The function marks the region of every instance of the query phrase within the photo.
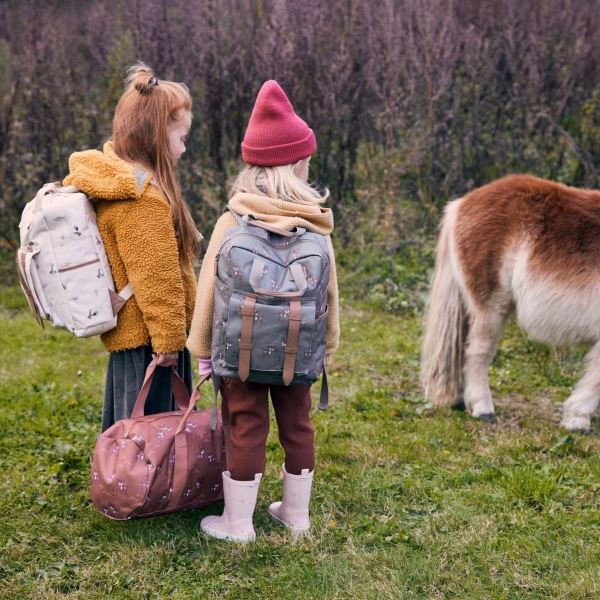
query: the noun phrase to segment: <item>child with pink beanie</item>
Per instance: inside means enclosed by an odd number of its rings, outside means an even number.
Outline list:
[[[310,420],[311,400],[310,385],[276,385],[223,377],[220,387],[222,412],[228,470],[223,475],[225,508],[222,516],[206,516],[200,525],[208,536],[242,542],[256,539],[252,519],[266,458],[266,442],[269,429],[269,393],[274,409],[280,441],[286,454],[283,472],[283,500],[270,505],[269,511],[274,521],[299,533],[309,529],[309,504],[315,461],[314,430]],[[258,94],[242,146],[242,156],[247,166],[239,173],[230,193],[229,206],[239,216],[251,215],[260,222],[288,231],[300,228],[325,236],[329,252],[330,270],[327,297],[328,304],[325,365],[330,364],[339,342],[339,317],[336,269],[330,234],[333,229],[332,211],[319,205],[328,198],[328,191],[323,196],[307,182],[310,158],[316,149],[314,132],[295,113],[287,97],[276,81],[266,81]],[[218,220],[205,255],[198,283],[195,311],[187,345],[192,354],[198,358],[200,374],[211,373],[211,342],[213,322],[215,274],[214,263],[226,231],[239,225],[232,212],[226,212]]]

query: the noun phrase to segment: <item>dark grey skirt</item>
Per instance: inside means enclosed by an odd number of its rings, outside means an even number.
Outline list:
[[[106,381],[102,419],[102,433],[119,420],[130,418],[138,395],[143,383],[146,370],[152,359],[153,350],[151,344],[133,349],[110,353]],[[171,368],[163,367],[157,367],[146,403],[144,413],[149,415],[178,409],[172,396],[171,383]],[[191,355],[186,348],[179,353],[176,369],[178,373],[186,385],[190,394],[192,390],[192,378]]]

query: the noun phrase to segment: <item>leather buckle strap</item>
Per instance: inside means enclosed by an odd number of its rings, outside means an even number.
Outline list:
[[[256,314],[254,309],[256,301],[256,296],[247,293],[242,308],[242,320],[240,340],[239,345],[239,355],[238,374],[241,381],[246,381],[249,375],[252,344],[252,335],[254,320]]]
[[[298,349],[300,326],[302,318],[302,311],[301,300],[298,298],[292,298],[290,301],[290,312],[288,316],[289,325],[288,328],[288,335],[284,352],[285,356],[283,370],[283,381],[286,386],[290,384],[294,377],[296,357],[298,353]]]

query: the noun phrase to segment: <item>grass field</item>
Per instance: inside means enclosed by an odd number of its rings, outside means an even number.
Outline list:
[[[567,397],[580,369],[582,351],[558,352],[533,344],[512,324],[505,333],[491,372],[492,391],[497,401],[497,419],[491,424],[476,422],[463,413],[429,408],[417,385],[420,314],[387,312],[371,305],[347,301],[342,303],[342,345],[331,371],[331,410],[326,413],[314,412],[318,454],[311,508],[313,525],[309,536],[298,540],[269,522],[266,509],[281,493],[280,469],[283,457],[273,426],[268,445],[268,462],[255,515],[257,543],[241,546],[205,538],[198,525],[205,514],[220,512],[221,505],[180,514],[139,521],[113,522],[98,514],[90,503],[88,484],[89,460],[99,428],[106,353],[98,339],[79,340],[54,328],[40,329],[26,310],[18,290],[0,289],[0,598],[252,598],[259,599],[538,598],[600,598],[600,428],[594,419],[590,435],[570,435],[559,429],[560,403]]]

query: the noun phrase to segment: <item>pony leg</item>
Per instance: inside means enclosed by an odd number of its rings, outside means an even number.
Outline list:
[[[588,365],[583,376],[578,383],[574,391],[564,404],[563,415],[561,426],[572,431],[589,431],[591,423],[591,416],[597,407],[600,396],[600,341],[590,351],[586,357]]]
[[[504,322],[506,315],[499,311],[477,310],[472,314],[465,352],[464,381],[464,401],[467,409],[471,415],[485,421],[492,421],[494,413],[494,407],[488,382],[488,370],[494,355],[496,347]]]

